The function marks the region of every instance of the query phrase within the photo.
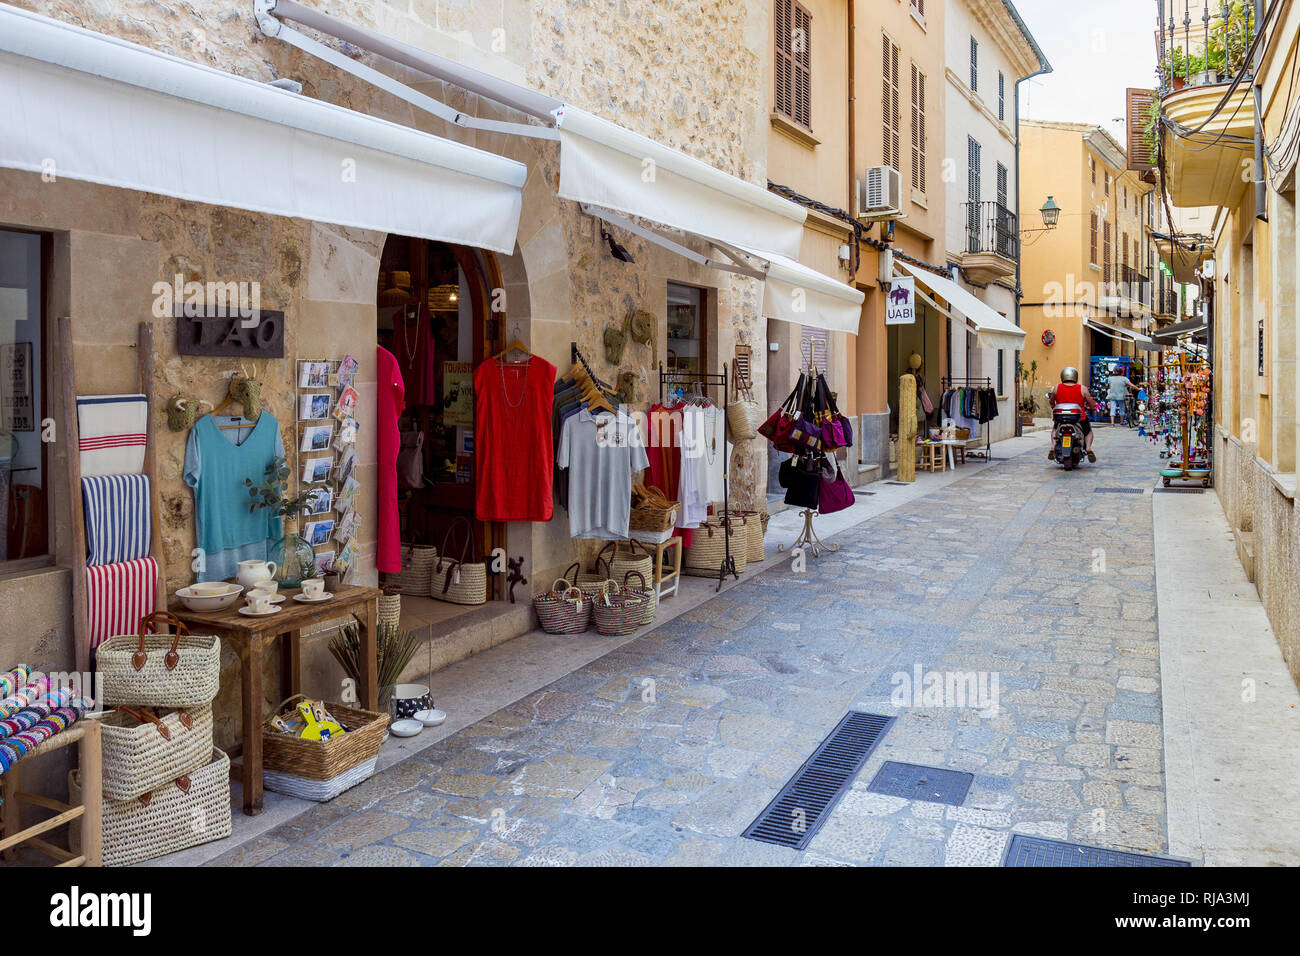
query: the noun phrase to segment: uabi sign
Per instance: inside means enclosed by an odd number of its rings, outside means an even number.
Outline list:
[[[885,325],[909,325],[916,323],[915,292],[915,280],[912,276],[893,279],[887,295]]]

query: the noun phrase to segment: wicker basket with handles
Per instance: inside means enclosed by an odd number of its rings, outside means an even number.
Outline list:
[[[430,591],[430,596],[437,600],[462,605],[481,605],[488,601],[487,567],[485,563],[474,560],[473,530],[467,518],[458,517],[448,528],[444,538],[442,553],[433,567]],[[453,531],[459,527],[464,527],[464,540],[459,559],[450,559],[447,547]]]
[[[220,639],[214,635],[191,635],[187,626],[171,612],[156,611],[141,619],[138,634],[109,637],[99,645],[96,655],[97,668],[102,680],[104,703],[116,705],[175,707],[196,707],[211,703],[219,691],[220,671]],[[175,635],[153,632],[160,625],[174,627]]]
[[[127,801],[149,792],[179,777],[193,773],[211,760],[213,747],[213,718],[211,704],[206,704],[189,710],[173,710],[159,717],[146,710],[120,707],[106,713],[101,717],[102,737],[102,785],[104,797]]]

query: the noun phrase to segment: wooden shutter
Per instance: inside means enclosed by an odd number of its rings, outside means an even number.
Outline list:
[[[883,128],[883,163],[901,171],[900,129],[901,121],[898,66],[899,48],[893,44],[888,35],[882,34],[882,106]]]
[[[1090,226],[1090,263],[1094,265],[1099,265],[1098,252],[1098,215],[1095,211],[1091,213]]]
[[[1107,283],[1111,282],[1112,270],[1112,243],[1111,224],[1108,220],[1103,227],[1103,281]]]
[[[811,16],[805,8],[795,3],[793,9],[791,44],[793,76],[792,116],[795,121],[811,131]]]
[[[1008,168],[1003,164],[998,162],[996,172],[997,180],[996,184],[997,194],[997,202],[1005,209],[1009,209]]]
[[[1136,89],[1130,88],[1126,90],[1127,169],[1143,173],[1149,172],[1156,167],[1156,152],[1154,146],[1148,139],[1145,129],[1147,125],[1150,111],[1157,97],[1156,90]]]
[[[970,42],[970,90],[975,93],[978,89],[978,41],[972,36]]]
[[[775,85],[774,94],[774,111],[793,119],[794,110],[793,101],[794,65],[791,49],[792,11],[793,4],[792,0],[774,0],[774,39],[775,43],[774,60]]]
[[[801,336],[801,351],[805,367],[810,356],[815,366],[821,371],[826,372],[829,358],[829,334],[827,330],[803,326]]]
[[[911,66],[911,119],[912,188],[919,193],[926,194],[926,115],[925,86],[926,77],[913,62]]]
[[[981,158],[981,145],[973,138],[968,136],[968,200],[975,204],[981,201],[981,178],[980,174]]]
[[[1005,76],[1003,72],[999,70],[998,75],[998,117],[1000,121],[1005,121],[1006,116],[1005,103],[1006,89]]]

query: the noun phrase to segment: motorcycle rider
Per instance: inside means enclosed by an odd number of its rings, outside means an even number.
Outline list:
[[[1048,396],[1050,405],[1054,407],[1058,404],[1078,404],[1084,411],[1080,426],[1084,436],[1085,451],[1089,462],[1096,463],[1096,457],[1092,450],[1093,436],[1091,424],[1087,416],[1087,411],[1095,405],[1096,401],[1087,388],[1079,383],[1079,372],[1075,367],[1067,366],[1061,372],[1061,383],[1049,390]],[[1054,460],[1052,450],[1049,448],[1049,460]],[[1054,427],[1052,434],[1054,440],[1057,434]]]

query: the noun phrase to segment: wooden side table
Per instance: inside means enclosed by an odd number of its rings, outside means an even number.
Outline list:
[[[259,617],[238,614],[239,605],[219,612],[195,612],[178,605],[170,610],[196,634],[214,633],[233,644],[240,658],[241,688],[243,809],[246,815],[257,815],[263,808],[262,757],[263,696],[262,661],[266,645],[282,637],[282,696],[287,697],[300,692],[299,646],[303,630],[356,612],[362,623],[361,687],[357,688],[363,710],[378,711],[379,691],[377,684],[377,602],[381,589],[359,586],[340,586],[330,600],[320,603],[301,603],[293,600],[293,593],[282,591],[287,597],[277,613]]]
[[[101,726],[97,719],[87,717],[77,722],[67,729],[52,736],[24,756],[0,777],[0,796],[3,800],[3,818],[0,824],[0,852],[6,860],[13,858],[13,848],[26,843],[39,852],[57,861],[58,866],[100,866],[102,853],[102,769]],[[75,806],[21,791],[21,771],[25,763],[35,757],[75,744],[79,744],[79,764],[82,804]],[[45,841],[42,834],[79,819],[81,828],[80,856]],[[24,803],[52,811],[55,815],[21,829],[21,807]]]

